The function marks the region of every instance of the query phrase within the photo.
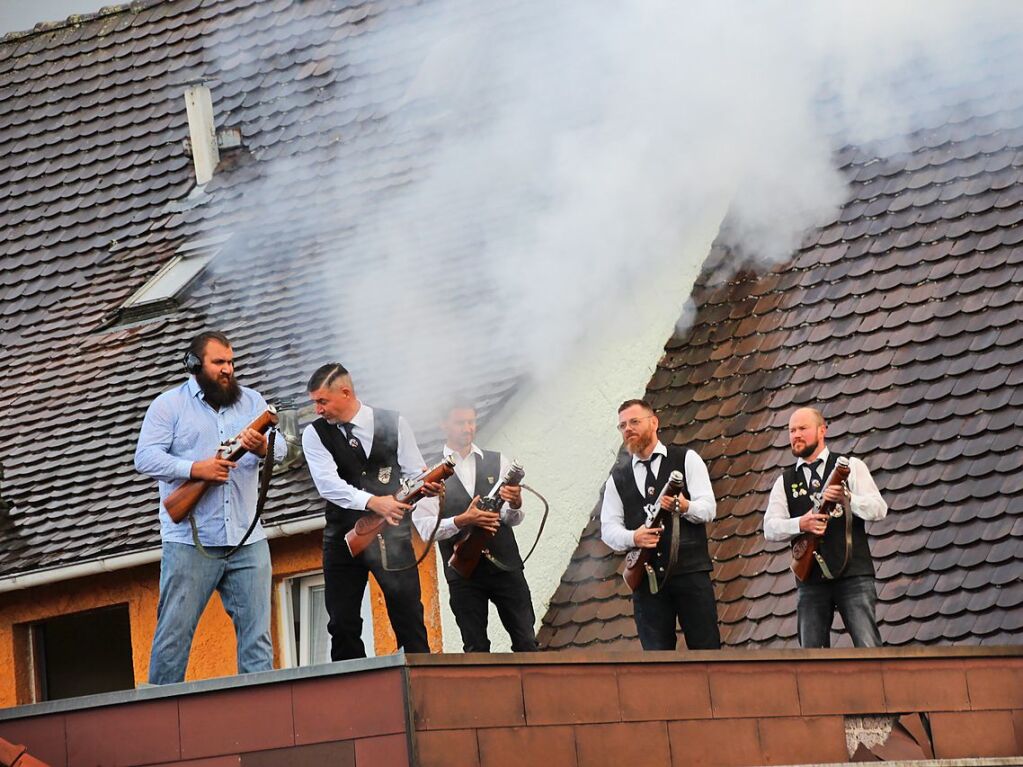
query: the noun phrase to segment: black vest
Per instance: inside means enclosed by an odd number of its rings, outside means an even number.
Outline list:
[[[852,520],[852,550],[847,568],[837,577],[874,575],[874,569],[863,520],[847,511]],[[806,472],[793,466],[784,473],[782,479],[790,517],[800,517],[812,509],[813,503],[805,481]],[[844,518],[831,518],[828,523],[825,534],[818,547],[833,573],[840,567],[845,555],[846,522]],[[840,455],[831,451],[821,473],[822,481],[826,481],[835,466]],[[817,564],[812,567],[808,582],[820,583],[825,580]]]
[[[522,567],[522,560],[512,528],[501,523],[496,534],[487,547],[491,554],[505,566],[513,569]],[[489,493],[496,482],[500,481],[500,453],[483,450],[483,458],[472,454],[476,462],[476,476],[473,494],[481,497]],[[442,517],[447,518],[459,515],[467,510],[473,499],[456,474],[445,480],[446,489],[442,513]],[[449,582],[462,577],[447,564],[453,552],[455,542],[462,539],[465,529],[454,536],[439,542],[440,555],[443,559],[445,576]],[[504,572],[483,556],[473,575],[480,575]]]
[[[680,516],[680,542],[677,563],[673,574],[708,572],[712,570],[712,563],[709,555],[705,525],[691,522]],[[611,476],[623,504],[625,528],[632,530],[646,523],[645,500],[637,488],[631,455],[627,455],[612,469]],[[666,456],[662,456],[657,474],[655,484],[658,494],[672,471],[679,470],[685,475],[685,463],[686,449],[668,445]],[[659,576],[668,564],[672,545],[671,524],[665,525],[652,565]],[[690,499],[687,480],[682,493],[683,498]]]
[[[363,450],[354,448],[350,445],[343,430],[319,417],[312,424],[324,446],[332,456],[338,468],[339,477],[354,487],[374,495],[392,495],[400,489],[401,472],[398,460],[398,415],[395,411],[375,410],[372,446],[368,458]],[[411,543],[411,514],[406,514],[398,526],[387,524],[383,528],[384,542],[388,549],[388,566],[401,566],[413,562]],[[347,509],[326,501],[324,543],[343,542],[343,538],[361,516],[374,513],[367,510]],[[367,548],[364,556],[378,556],[378,545]]]

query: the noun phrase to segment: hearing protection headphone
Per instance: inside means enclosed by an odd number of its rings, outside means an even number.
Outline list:
[[[188,350],[183,357],[183,362],[184,366],[188,372],[194,375],[198,373],[202,368],[202,360],[190,350]]]

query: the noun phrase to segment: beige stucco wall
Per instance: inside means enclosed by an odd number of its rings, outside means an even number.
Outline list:
[[[724,212],[723,205],[718,214],[705,217],[703,227],[690,233],[675,263],[667,264],[643,286],[638,286],[627,324],[593,325],[555,377],[525,388],[477,435],[480,446],[504,452],[522,463],[526,471],[525,483],[538,489],[551,503],[550,515],[540,543],[526,567],[538,625],[577,544],[621,443],[615,428],[618,404],[626,398],[642,396],[679,318],[703,262],[718,231]],[[447,583],[440,577],[444,648],[448,652],[461,652],[460,636],[449,606]],[[534,539],[542,506],[526,495],[527,518],[515,532],[523,555]],[[494,651],[508,651],[509,641],[492,606],[489,631]]]
[[[27,655],[27,645],[17,637],[31,624],[55,617],[125,603],[129,610],[133,665],[137,683],[148,679],[149,656],[156,623],[156,610],[159,593],[159,563],[152,564],[0,594],[0,708],[32,702],[30,691],[31,660]],[[235,629],[215,593],[200,619],[192,646],[185,680],[196,680],[236,674]],[[280,610],[277,585],[284,579],[322,569],[322,541],[320,531],[276,539],[270,542],[273,567],[272,629],[275,667],[281,667],[282,649]],[[421,578],[429,641],[434,650],[440,647],[440,613],[431,555],[426,561]],[[374,608],[374,630],[377,655],[394,652],[395,645],[378,586],[372,582],[371,591]]]

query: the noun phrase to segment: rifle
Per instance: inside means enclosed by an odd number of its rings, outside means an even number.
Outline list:
[[[464,578],[469,579],[480,561],[481,556],[487,551],[487,544],[497,533],[472,525],[459,541],[454,544],[454,550],[447,564]],[[505,475],[491,490],[487,495],[480,499],[477,505],[483,511],[498,512],[503,504],[499,494],[501,489],[506,486],[518,486],[524,477],[524,471],[520,464],[513,461]]]
[[[443,481],[454,474],[455,461],[453,456],[448,456],[435,466],[408,480],[402,480],[402,487],[394,496],[400,502],[413,505],[424,497],[424,487],[427,483]],[[386,519],[370,511],[358,519],[355,525],[345,536],[345,541],[352,556],[356,557],[366,549],[387,523]]]
[[[173,522],[179,523],[187,517],[211,485],[218,484],[209,480],[195,479],[188,479],[174,490],[164,501],[163,505]],[[235,462],[249,451],[241,445],[240,434],[231,440],[224,443],[218,448],[216,456]],[[261,433],[265,433],[278,423],[277,409],[272,405],[268,405],[267,410],[255,419],[247,428],[251,428]],[[273,460],[268,455],[267,460]]]
[[[629,589],[634,592],[639,589],[645,576],[649,579],[650,589],[652,594],[657,592],[656,576],[650,563],[656,549],[644,548],[633,549],[627,554],[622,575]],[[678,496],[684,488],[685,476],[680,470],[672,471],[654,502],[646,506],[647,520],[644,525],[646,528],[663,527],[666,519],[672,512],[661,508],[661,501],[666,496]],[[675,540],[672,545],[678,545]]]
[[[807,532],[799,535],[792,544],[792,552],[793,560],[790,567],[798,580],[804,583],[809,576],[814,562],[818,562],[824,575],[830,580],[841,574],[847,564],[849,555],[849,540],[846,547],[846,561],[835,576],[831,575],[830,571],[822,556],[817,550],[818,545],[823,536]],[[832,485],[839,485],[846,481],[850,472],[849,460],[845,457],[840,457],[822,489]],[[826,500],[820,503],[818,499],[815,503],[815,512],[836,518],[842,516],[845,512],[837,502]]]

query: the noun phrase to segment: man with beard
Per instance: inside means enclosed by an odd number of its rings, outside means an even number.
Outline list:
[[[635,548],[655,549],[651,562],[657,581],[656,593],[652,593],[648,578],[633,594],[634,617],[642,647],[647,650],[674,650],[676,646],[676,621],[681,626],[688,649],[716,649],[720,647],[716,605],[710,574],[712,567],[708,549],[705,525],[716,517],[716,504],[706,465],[695,451],[677,446],[666,447],[658,438],[659,421],[650,404],[640,398],[622,402],[618,410],[618,430],[623,436],[627,456],[616,464],[605,486],[601,514],[601,538],[611,548],[620,552]],[[677,498],[665,496],[661,508],[674,510],[670,529],[646,527],[646,505],[655,501],[672,471],[684,472],[685,488]]]
[[[332,661],[366,657],[362,634],[361,605],[370,572],[383,593],[390,622],[398,644],[407,653],[430,653],[419,582],[411,539],[410,506],[395,499],[402,479],[414,478],[426,468],[410,425],[398,412],[372,408],[358,400],[349,371],[339,363],[328,363],[315,370],[306,387],[319,417],[305,428],[302,437],[303,451],[317,490],[326,502],[326,522],[323,538],[324,597],[331,643]],[[354,558],[345,542],[345,536],[365,514],[376,514],[388,522],[380,537]],[[441,483],[426,484],[426,493],[435,495],[444,491]]]
[[[846,568],[827,577],[816,561],[806,582],[797,581],[798,602],[797,607],[799,642],[803,648],[828,647],[835,610],[839,611],[856,647],[877,647],[882,643],[875,619],[876,595],[873,564],[863,521],[881,520],[886,516],[887,506],[865,464],[857,458],[849,456],[850,472],[845,488],[838,485],[823,486],[840,456],[829,451],[825,444],[826,424],[820,411],[808,407],[795,410],[789,421],[789,441],[796,464],[781,475],[772,488],[764,520],[764,534],[768,541],[787,541],[805,532],[824,536],[818,548],[825,554],[835,553],[831,563],[847,561]],[[847,544],[846,525],[836,518],[828,525],[828,515],[815,513],[814,497],[839,503],[851,517],[851,549],[846,560]]]
[[[214,482],[192,512],[202,546],[214,554],[222,554],[241,541],[255,513],[259,461],[267,455],[267,436],[247,427],[268,405],[260,394],[236,383],[231,343],[223,333],[207,331],[193,338],[185,355],[185,368],[192,374],[185,383],[158,396],[148,408],[140,433],[135,458],[136,470],[159,481],[162,553],[157,625],[150,659],[149,680],[153,685],[183,681],[195,627],[214,589],[218,592],[236,630],[238,673],[247,673],[272,669],[270,626],[271,564],[266,535],[258,523],[245,545],[227,559],[214,559],[203,555],[194,545],[189,522],[173,523],[161,502],[183,481],[190,478]],[[215,456],[219,444],[238,435],[248,453],[235,463]],[[288,451],[284,439],[275,441],[274,460],[282,461]]]
[[[491,644],[487,633],[490,601],[494,603],[502,624],[510,637],[512,652],[528,652],[537,650],[534,628],[535,617],[529,588],[523,573],[523,563],[512,528],[523,520],[521,486],[501,487],[500,497],[506,503],[499,512],[482,511],[475,501],[489,491],[508,471],[510,463],[501,453],[481,450],[474,442],[477,427],[475,406],[469,400],[457,399],[452,402],[441,421],[445,441],[443,457],[453,456],[456,462],[455,475],[447,479],[441,521],[437,523],[437,502],[433,498],[420,503],[413,515],[413,521],[423,539],[428,540],[435,527],[446,580],[449,584],[450,604],[462,637],[464,652],[490,652]],[[494,534],[488,544],[488,555],[481,557],[470,578],[464,578],[447,564],[462,533],[477,526]]]

